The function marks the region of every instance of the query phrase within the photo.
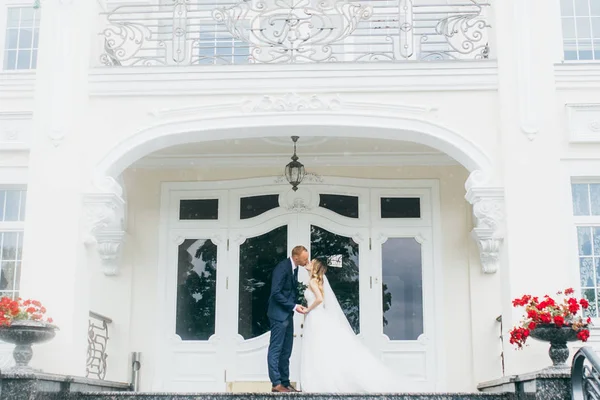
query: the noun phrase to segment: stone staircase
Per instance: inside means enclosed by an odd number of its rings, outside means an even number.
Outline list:
[[[0,372],[0,400],[276,400],[280,399],[299,400],[479,400],[571,400],[571,379],[569,371],[542,371],[525,375],[506,377],[478,385],[478,393],[409,393],[387,394],[319,394],[297,393],[286,394],[272,393],[190,393],[132,392],[130,384],[97,380],[78,377],[48,374],[37,372]]]
[[[418,394],[389,394],[383,395],[371,394],[367,395],[355,394],[285,394],[229,393],[209,394],[205,393],[199,394],[187,393],[183,394],[167,393],[96,392],[82,392],[65,394],[45,394],[45,397],[36,399],[37,400],[133,400],[272,400],[276,399],[303,400],[479,400],[519,400],[515,394],[505,393],[452,393]]]

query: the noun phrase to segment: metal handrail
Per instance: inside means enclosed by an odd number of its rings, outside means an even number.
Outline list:
[[[105,316],[89,310],[88,331],[88,342],[86,368],[86,377],[95,376],[97,379],[104,380],[107,372],[107,348],[109,337],[108,325],[113,322],[111,318]],[[99,320],[100,324],[94,322]]]
[[[571,387],[573,400],[600,400],[600,358],[591,347],[583,347],[574,355],[571,370]]]

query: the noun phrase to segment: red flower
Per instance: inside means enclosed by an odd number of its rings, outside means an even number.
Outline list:
[[[580,302],[580,304],[583,309],[587,309],[589,306],[589,302],[585,299],[581,299]]]
[[[536,327],[536,323],[534,322],[530,322],[528,325],[528,329],[531,331],[535,329]]]
[[[592,322],[591,318],[589,316],[586,321],[587,324],[591,324]]]
[[[538,318],[538,312],[536,310],[532,309],[531,309],[527,311],[527,317],[531,319],[532,319],[536,320],[534,319]]]
[[[577,338],[583,342],[586,342],[588,339],[590,335],[589,330],[585,329],[581,329],[577,334]]]
[[[48,318],[47,321],[49,323],[53,323],[53,319],[52,318]]]
[[[554,316],[554,323],[555,323],[558,328],[559,326],[559,328],[563,326],[565,321],[564,322],[564,317],[560,315],[556,315],[558,316]]]
[[[566,288],[564,292],[565,294],[566,295],[570,295],[574,293],[574,289],[572,288],[567,288],[567,290]]]
[[[550,314],[548,313],[543,313],[540,315],[540,319],[542,323],[547,324],[551,323],[552,318]]]
[[[571,298],[567,300],[569,310],[572,314],[576,314],[579,310],[579,304],[578,304],[576,299],[575,298]]]

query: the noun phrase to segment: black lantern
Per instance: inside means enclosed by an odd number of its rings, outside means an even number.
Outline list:
[[[286,165],[285,170],[285,174],[287,181],[291,184],[294,191],[298,191],[298,186],[302,181],[305,175],[305,168],[303,164],[299,162],[296,153],[296,144],[299,138],[298,136],[292,136],[291,138],[294,144],[294,152],[292,158],[291,156],[292,161]]]

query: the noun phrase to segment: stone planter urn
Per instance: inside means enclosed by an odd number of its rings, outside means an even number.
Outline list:
[[[554,324],[538,324],[535,329],[530,332],[530,337],[540,341],[550,342],[549,355],[553,363],[552,368],[561,369],[568,368],[566,361],[569,356],[569,350],[567,346],[567,342],[578,341],[577,332],[570,327],[565,326],[559,328]]]
[[[8,326],[4,326],[0,327],[0,340],[16,345],[13,351],[13,357],[16,364],[13,370],[32,371],[32,368],[28,365],[33,355],[32,345],[46,342],[54,338],[58,328],[54,325],[44,322],[29,320],[15,320]]]

